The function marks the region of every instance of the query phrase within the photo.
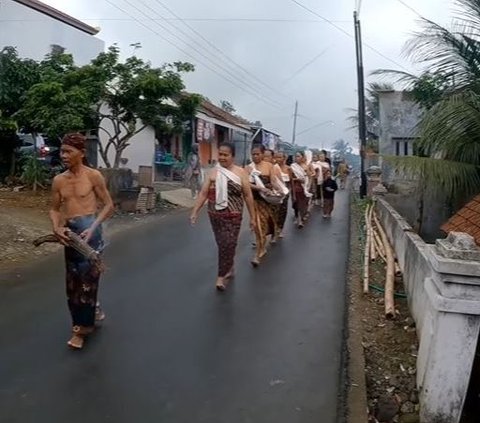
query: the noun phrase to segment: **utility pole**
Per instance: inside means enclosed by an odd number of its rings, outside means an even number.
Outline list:
[[[361,178],[360,197],[363,198],[367,195],[367,180],[365,170],[365,155],[367,134],[365,110],[364,76],[363,57],[361,33],[361,27],[357,12],[355,10],[353,15],[354,19],[355,39],[356,52],[357,70],[358,94],[358,104],[359,126],[360,153],[361,161]]]
[[[298,100],[297,102],[296,100],[295,105],[294,119],[293,128],[292,145],[294,145],[296,140],[296,131],[298,112]]]

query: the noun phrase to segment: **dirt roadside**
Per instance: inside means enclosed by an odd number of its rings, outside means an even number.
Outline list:
[[[50,203],[50,193],[46,191],[40,191],[36,193],[29,191],[14,192],[9,189],[0,189],[0,273],[14,272],[23,266],[28,265],[47,256],[61,248],[58,244],[45,244],[38,248],[32,246],[32,241],[36,238],[51,232],[51,225],[48,214]],[[166,215],[179,210],[179,208],[167,202],[160,202],[157,207],[157,212],[145,215],[116,213],[105,225],[105,236],[110,237],[122,231],[154,221]]]
[[[382,290],[385,274],[384,263],[379,260],[372,264],[370,282],[373,287],[367,296],[362,294],[363,254],[363,203],[353,197],[351,205],[351,243],[348,279],[349,294],[348,299],[348,339],[347,343],[348,365],[347,400],[347,423],[376,422],[375,417],[383,413],[392,414],[392,420],[401,423],[419,423],[419,402],[416,387],[416,360],[418,348],[415,325],[410,315],[401,280],[397,280],[395,288],[398,295],[395,301],[397,315],[394,320],[386,320],[384,314],[384,303]]]

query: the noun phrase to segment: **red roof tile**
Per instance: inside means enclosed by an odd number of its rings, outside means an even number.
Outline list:
[[[470,202],[447,221],[441,228],[445,232],[447,233],[455,231],[460,232],[464,232],[474,237],[476,243],[480,246],[480,195],[478,195]]]

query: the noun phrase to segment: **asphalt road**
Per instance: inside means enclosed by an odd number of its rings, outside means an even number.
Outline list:
[[[206,216],[202,217],[197,228],[190,228],[185,212],[166,217],[161,221],[113,238],[107,254],[108,269],[101,290],[101,299],[108,316],[102,328],[91,338],[83,351],[70,351],[66,346],[70,331],[64,291],[63,263],[59,254],[0,284],[0,423],[13,423],[334,423],[337,417],[337,399],[339,392],[343,325],[345,301],[345,274],[348,251],[348,210],[346,193],[339,193],[333,219],[324,222],[317,212],[305,229],[300,231],[290,226],[286,238],[272,250],[260,268],[252,269],[248,263],[253,253],[250,234],[244,229],[237,254],[237,278],[225,293],[215,292],[216,249]]]

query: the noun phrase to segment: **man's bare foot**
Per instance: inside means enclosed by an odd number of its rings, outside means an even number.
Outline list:
[[[84,337],[80,335],[76,335],[74,334],[70,340],[68,341],[67,345],[73,349],[82,349],[84,344]]]
[[[68,341],[67,345],[74,349],[82,349],[84,345],[84,343],[85,337],[93,332],[95,328],[94,327],[90,327],[74,326],[72,332],[72,338]]]
[[[217,280],[216,285],[216,289],[219,291],[225,291],[226,287],[225,279],[227,278],[222,277],[218,277]]]

